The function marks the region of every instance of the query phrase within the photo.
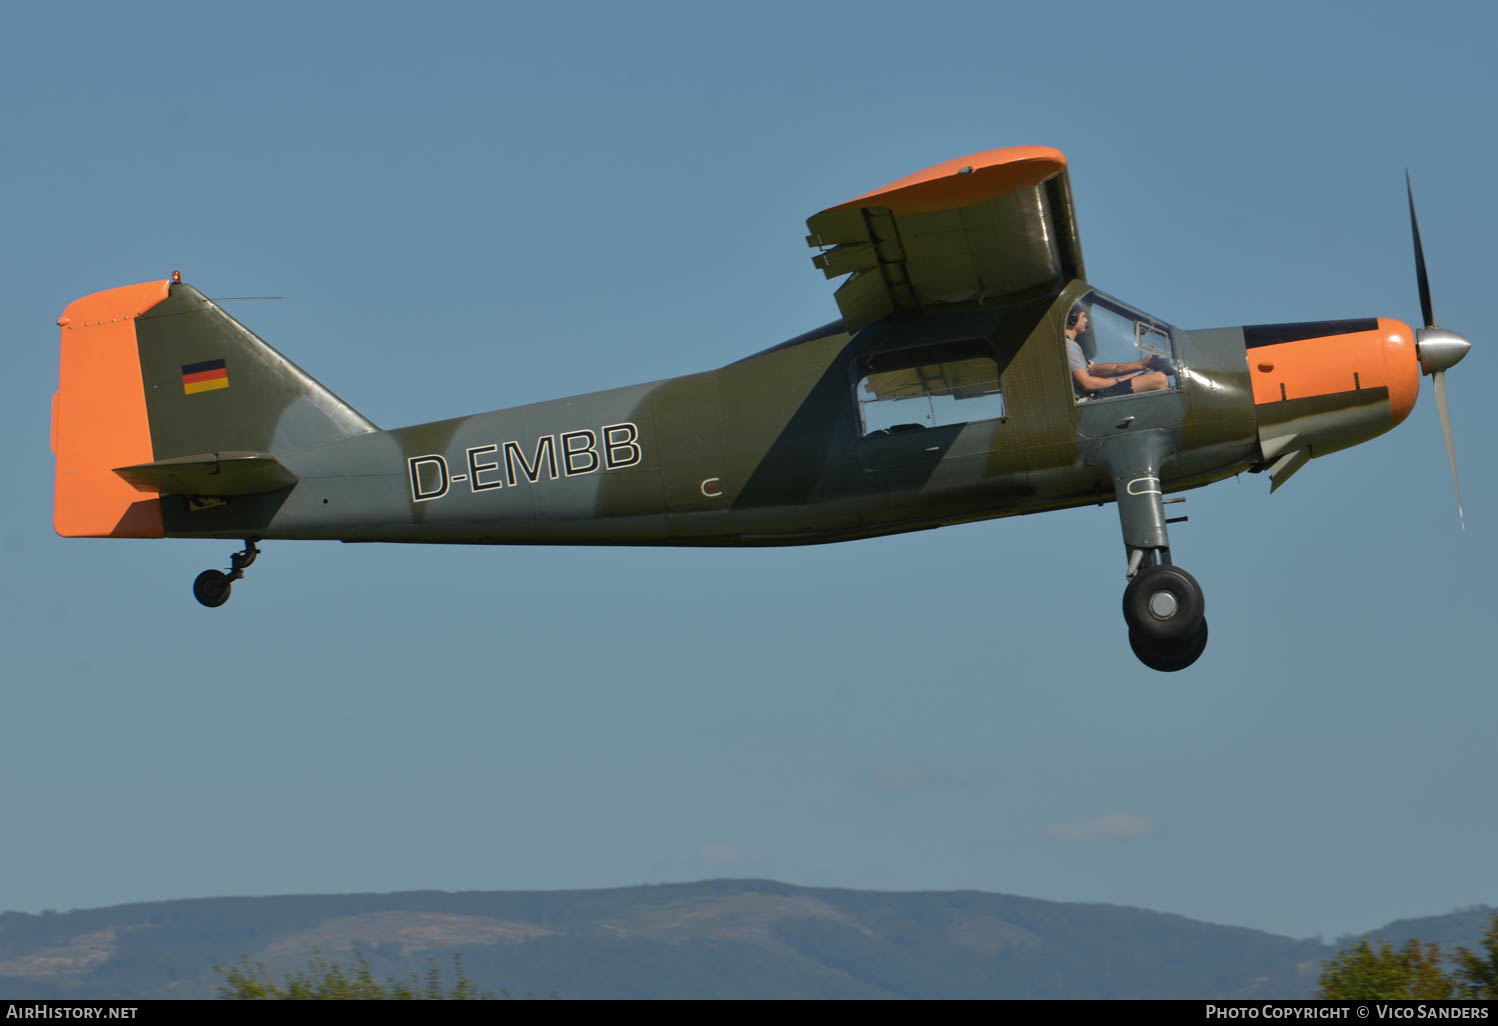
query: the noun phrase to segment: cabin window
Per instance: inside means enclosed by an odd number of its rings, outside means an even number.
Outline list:
[[[1003,417],[1004,407],[999,368],[990,343],[979,338],[910,349],[877,353],[862,358],[857,365],[856,395],[862,436],[883,435]]]
[[[1064,346],[1077,403],[1179,388],[1179,378],[1174,359],[1171,327],[1094,290],[1075,303],[1067,313]]]

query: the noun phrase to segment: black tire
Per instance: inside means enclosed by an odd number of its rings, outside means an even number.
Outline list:
[[[1204,652],[1208,638],[1208,624],[1204,618],[1194,634],[1181,642],[1163,643],[1146,638],[1133,631],[1129,635],[1130,644],[1136,656],[1147,667],[1162,672],[1175,672],[1186,668],[1193,664]]]
[[[1203,621],[1205,605],[1203,592],[1196,580],[1185,570],[1172,565],[1157,565],[1139,569],[1123,594],[1123,614],[1131,634],[1135,633],[1153,641],[1171,643],[1192,637]],[[1162,615],[1160,606],[1168,606],[1170,611]],[[1161,595],[1169,595],[1168,599],[1161,600]]]
[[[199,574],[193,584],[193,594],[197,601],[205,607],[215,608],[224,604],[230,597],[232,582],[225,573],[211,568]]]

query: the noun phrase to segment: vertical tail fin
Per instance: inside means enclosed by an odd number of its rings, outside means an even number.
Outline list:
[[[187,284],[163,281],[107,290],[73,302],[61,317],[60,383],[52,408],[52,446],[56,459],[54,526],[60,535],[74,537],[161,537],[163,532],[159,498],[142,492],[115,473],[116,468],[193,455],[226,452],[279,454],[378,429],[371,422]]]

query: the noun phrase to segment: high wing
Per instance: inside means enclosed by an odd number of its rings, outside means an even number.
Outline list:
[[[825,210],[808,219],[808,245],[823,250],[812,261],[830,278],[852,273],[834,294],[850,332],[898,311],[922,311],[936,307],[973,306],[1037,291],[1049,291],[1085,274],[1064,155],[1056,149],[1038,146],[1018,146],[990,150],[947,161]]]

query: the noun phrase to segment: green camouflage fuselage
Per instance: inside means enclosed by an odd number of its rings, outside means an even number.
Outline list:
[[[291,450],[276,441],[296,434],[268,421],[261,440],[235,437],[236,448],[270,452],[299,479],[290,490],[204,502],[163,495],[163,523],[168,536],[338,539],[356,541],[542,544],[778,545],[844,540],[1113,500],[1116,488],[1107,453],[1121,445],[1149,449],[1166,491],[1200,486],[1255,466],[1259,458],[1257,425],[1241,328],[1176,334],[1181,388],[1089,404],[1075,404],[1062,343],[1065,313],[1089,286],[1076,280],[1060,291],[1023,303],[973,310],[890,317],[851,336],[837,323],[719,369],[667,380],[392,430],[372,430]],[[867,437],[860,430],[854,391],[856,361],[873,353],[974,337],[990,341],[1002,373],[1003,417]],[[281,418],[306,415],[291,403]]]

